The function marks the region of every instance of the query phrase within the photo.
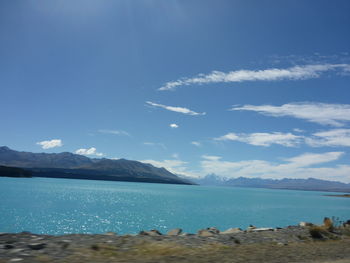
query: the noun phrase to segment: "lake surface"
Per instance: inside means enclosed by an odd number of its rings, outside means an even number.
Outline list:
[[[37,178],[0,178],[0,232],[14,232],[29,231],[35,233],[56,234],[79,233],[101,233],[112,231],[122,234],[129,233],[136,233],[142,230],[157,229],[162,232],[179,227],[190,233],[195,233],[198,229],[215,226],[222,230],[232,227],[238,227],[245,228],[250,224],[262,227],[272,227],[294,225],[302,221],[310,221],[316,223],[321,223],[324,217],[338,216],[341,220],[350,219],[350,198],[328,197],[323,195],[329,193],[305,191],[277,190],[246,188],[213,187],[157,184],[117,182],[85,180],[76,180]]]

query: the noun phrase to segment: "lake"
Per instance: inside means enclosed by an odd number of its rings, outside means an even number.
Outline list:
[[[316,223],[321,223],[324,217],[336,216],[343,220],[350,219],[350,198],[329,197],[324,195],[329,193],[309,191],[276,190],[249,188],[238,188],[136,183],[103,181],[38,178],[4,178],[0,179],[0,232],[14,232],[29,231],[35,233],[55,235],[73,233],[101,233],[112,231],[122,234],[131,233],[137,233],[141,230],[157,229],[163,233],[171,229],[181,227],[185,232],[194,233],[199,229],[214,226],[222,230],[232,227],[246,228],[250,223],[259,227],[280,227],[297,224],[301,221],[308,221]]]

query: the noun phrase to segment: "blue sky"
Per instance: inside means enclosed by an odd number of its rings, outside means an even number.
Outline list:
[[[1,116],[0,145],[6,145],[17,150],[40,152],[74,152],[96,158],[123,158],[144,161],[190,176],[204,176],[212,172],[225,177],[300,178],[310,177],[350,182],[350,49],[350,4],[348,0],[326,1],[275,1],[189,0],[177,1],[127,0],[109,1],[105,0],[37,1],[4,0],[0,2],[0,112]]]

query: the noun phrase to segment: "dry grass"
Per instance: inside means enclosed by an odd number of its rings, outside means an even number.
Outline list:
[[[125,248],[119,246],[115,246],[103,244],[95,244],[94,248],[90,247],[75,249],[74,254],[66,258],[49,262],[64,263],[99,263],[122,262],[149,263],[153,262],[162,263],[176,263],[180,262],[189,263],[207,263],[212,262],[231,263],[235,262],[239,263],[266,262],[280,263],[285,262],[327,262],[347,263],[350,259],[350,239],[335,241],[309,241],[301,243],[291,243],[285,246],[273,243],[237,245],[231,247],[222,244],[214,243],[207,244],[200,247],[191,247],[178,244],[174,242],[161,242],[147,241],[134,244]]]

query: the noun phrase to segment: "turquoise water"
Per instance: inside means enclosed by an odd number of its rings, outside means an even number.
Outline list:
[[[191,234],[204,227],[215,226],[222,230],[232,227],[246,228],[250,223],[261,227],[271,227],[293,225],[301,221],[322,222],[324,216],[336,216],[342,219],[350,219],[350,198],[326,197],[323,192],[316,192],[243,188],[213,187],[138,183],[36,178],[25,179],[13,178],[0,178],[0,232],[14,232],[29,231],[35,233],[57,234],[76,233],[100,233],[112,231],[122,234],[139,232],[140,230],[155,229],[165,232],[170,229],[180,227]]]

